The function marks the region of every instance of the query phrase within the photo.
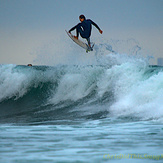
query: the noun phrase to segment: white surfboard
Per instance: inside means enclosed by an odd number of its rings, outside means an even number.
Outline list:
[[[70,33],[65,30],[68,36],[77,44],[81,47],[85,49],[87,51],[85,52],[92,51],[93,51],[93,49],[94,43],[92,47],[90,47],[85,43],[79,39],[74,38],[74,36]]]

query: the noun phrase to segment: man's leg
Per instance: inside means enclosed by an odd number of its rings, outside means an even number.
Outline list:
[[[91,37],[87,38],[87,40],[89,47],[91,47],[90,38]]]
[[[76,36],[78,39],[79,36],[79,32],[81,36],[82,37],[84,33],[82,29],[80,28],[82,27],[78,27],[77,29],[76,27]]]

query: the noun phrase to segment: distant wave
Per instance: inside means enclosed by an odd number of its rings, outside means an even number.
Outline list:
[[[53,67],[47,66],[32,66],[34,67],[11,65],[0,65],[0,123],[13,122],[38,122],[45,121],[84,119],[95,119],[109,117],[132,118],[136,118],[145,120],[156,119],[163,119],[163,103],[162,99],[163,91],[163,67],[150,66],[143,61],[138,59],[121,56],[117,54],[115,55],[105,56],[105,62],[108,58],[110,64],[106,64],[94,65],[81,66],[77,65],[62,65]]]

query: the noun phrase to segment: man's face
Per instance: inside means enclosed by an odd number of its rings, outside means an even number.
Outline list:
[[[80,17],[79,19],[82,23],[84,20],[84,18],[81,19]]]

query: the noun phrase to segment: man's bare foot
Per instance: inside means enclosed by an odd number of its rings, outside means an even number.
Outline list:
[[[78,37],[76,36],[73,37],[76,38],[78,41]]]

